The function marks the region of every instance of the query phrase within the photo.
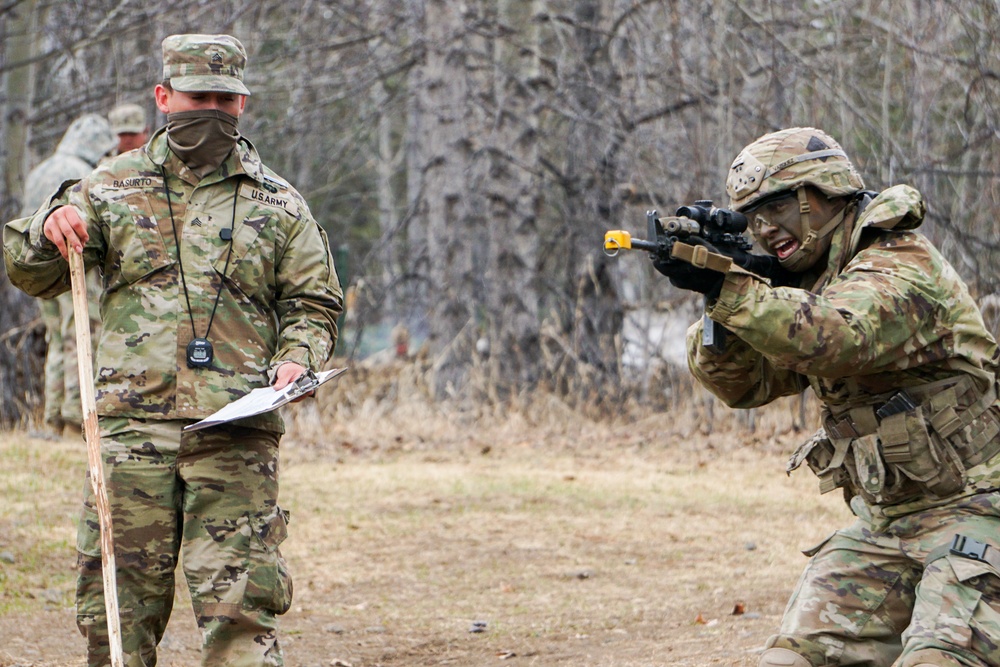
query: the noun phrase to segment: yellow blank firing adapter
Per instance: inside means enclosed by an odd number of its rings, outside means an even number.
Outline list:
[[[631,234],[623,230],[611,230],[606,232],[605,236],[604,247],[605,254],[612,257],[617,255],[621,249],[632,249],[632,243]]]

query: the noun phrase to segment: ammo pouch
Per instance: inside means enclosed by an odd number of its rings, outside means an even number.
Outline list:
[[[1000,451],[1000,409],[995,385],[981,395],[968,376],[906,389],[885,397],[874,405],[845,409],[836,414],[824,408],[824,427],[798,449],[789,464],[789,472],[805,461],[819,478],[822,494],[843,487],[847,496],[859,494],[870,504],[894,504],[923,496],[938,499],[958,493],[966,484],[966,470],[991,458]]]

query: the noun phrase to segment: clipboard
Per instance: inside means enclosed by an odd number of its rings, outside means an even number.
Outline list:
[[[272,411],[312,391],[332,379],[346,372],[347,367],[316,373],[308,370],[294,382],[279,391],[269,387],[256,388],[241,398],[230,403],[211,415],[195,423],[184,427],[185,432],[198,430]]]

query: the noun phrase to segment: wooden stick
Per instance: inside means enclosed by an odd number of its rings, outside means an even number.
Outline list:
[[[113,539],[111,512],[106,490],[100,447],[100,437],[96,410],[89,310],[85,271],[82,255],[70,247],[68,251],[73,300],[81,399],[84,420],[83,426],[87,442],[89,473],[95,497],[100,529],[103,584],[112,667],[124,667]]]

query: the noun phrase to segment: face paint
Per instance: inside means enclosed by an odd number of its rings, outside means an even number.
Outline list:
[[[772,200],[746,213],[751,231],[757,241],[780,260],[785,259],[796,249],[801,241],[801,229],[799,204],[795,192],[789,191],[785,195]]]
[[[810,204],[806,190],[794,190],[772,199],[746,212],[751,231],[759,244],[777,257],[784,268],[794,272],[806,271],[817,263],[829,249],[832,231],[843,221],[843,209],[838,213],[829,213],[827,208]]]

